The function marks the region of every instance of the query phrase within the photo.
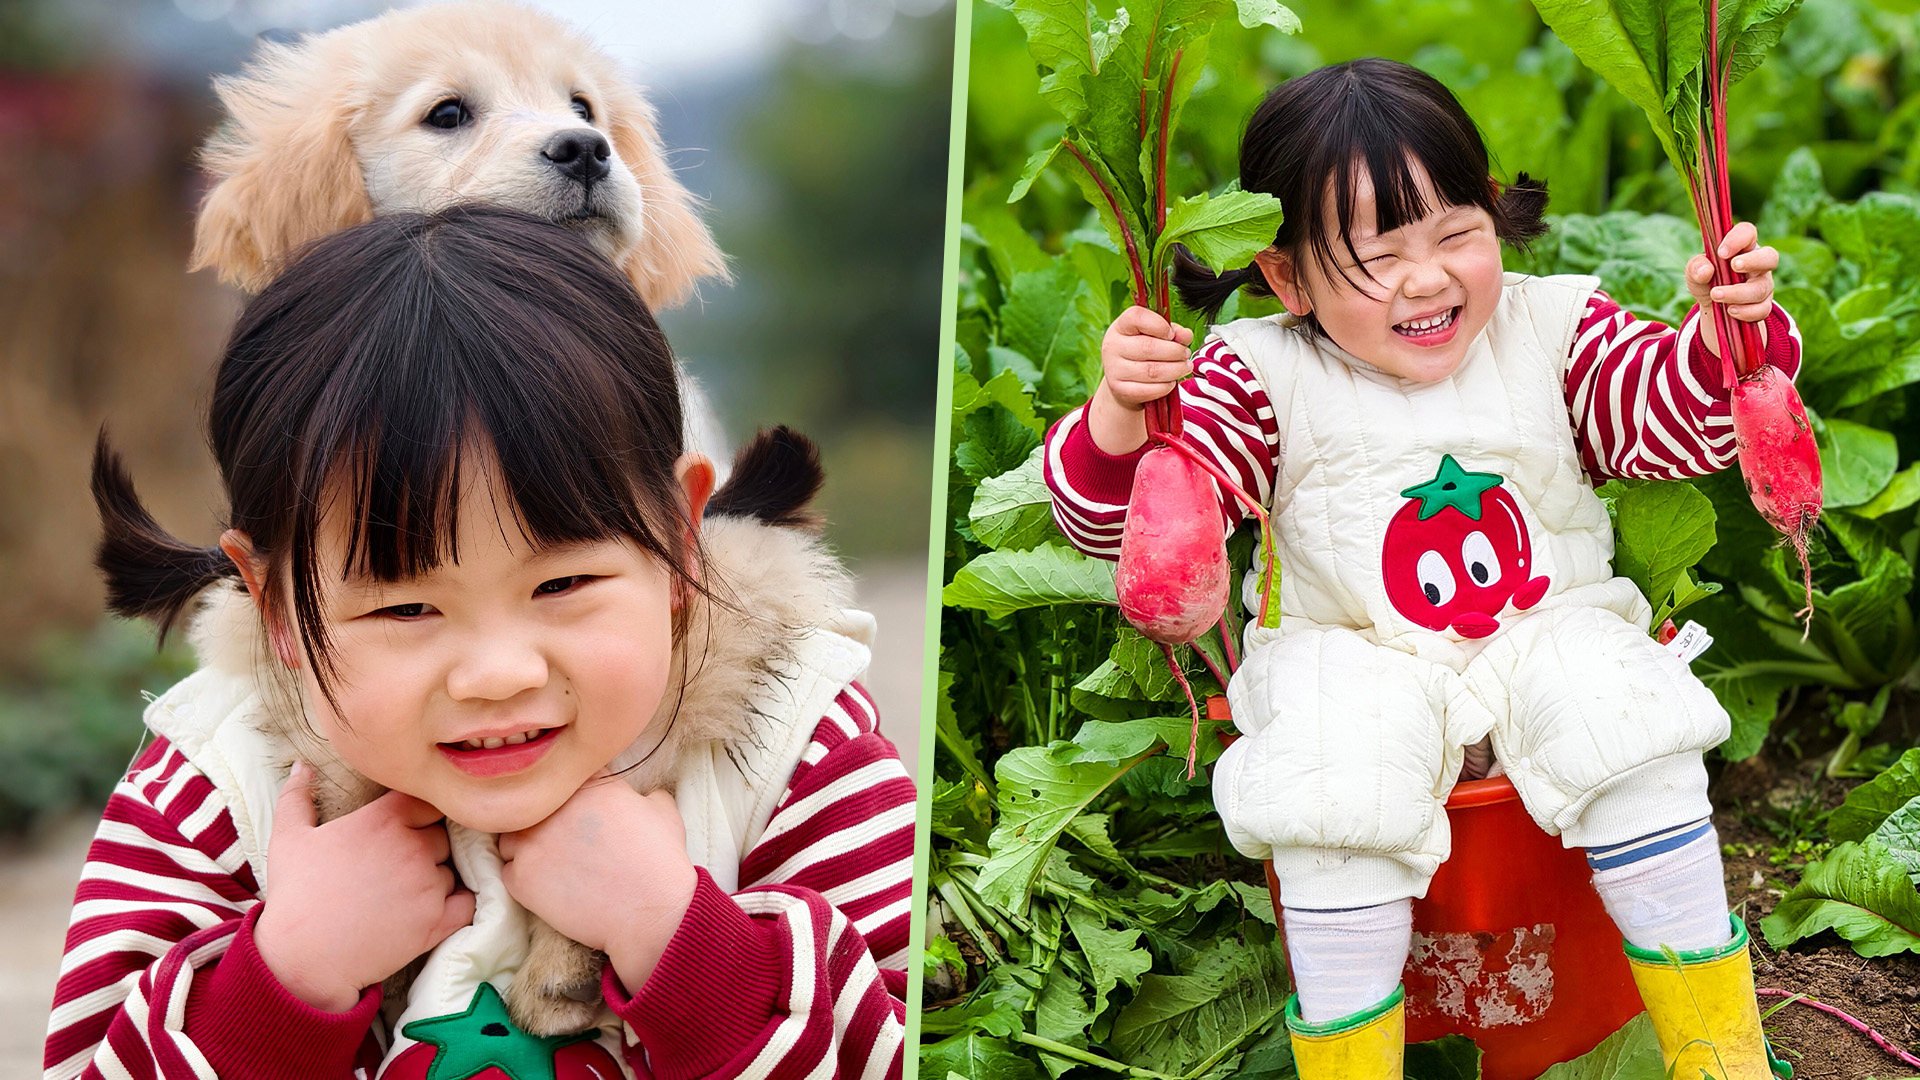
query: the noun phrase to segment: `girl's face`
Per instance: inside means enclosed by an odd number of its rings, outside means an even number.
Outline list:
[[[507,495],[490,469],[466,471],[458,508],[457,563],[450,560],[422,578],[396,583],[354,578],[326,580],[321,602],[339,675],[332,682],[338,709],[329,704],[300,652],[300,675],[314,725],[346,764],[372,781],[426,800],[458,824],[492,834],[522,829],[542,821],[643,733],[668,689],[673,619],[679,593],[669,569],[625,539],[535,550],[521,535]],[[695,454],[685,456],[678,470],[696,524],[712,482],[711,466]],[[343,566],[347,537],[343,523],[329,520],[317,540],[321,566]]]
[[[1489,321],[1499,299],[1503,272],[1500,247],[1491,215],[1477,206],[1448,205],[1435,190],[1427,171],[1414,159],[1409,166],[1432,213],[1385,234],[1377,232],[1376,200],[1368,170],[1361,166],[1354,171],[1354,213],[1349,232],[1360,261],[1356,263],[1336,237],[1329,238],[1337,263],[1353,283],[1325,272],[1316,259],[1295,260],[1271,248],[1256,259],[1270,286],[1294,315],[1314,314],[1329,337],[1349,353],[1388,373],[1418,383],[1438,381],[1457,371],[1470,345]],[[1324,220],[1338,220],[1329,189]]]

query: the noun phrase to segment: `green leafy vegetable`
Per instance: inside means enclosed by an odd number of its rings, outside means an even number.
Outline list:
[[[1920,895],[1903,864],[1875,841],[1842,843],[1825,858],[1808,865],[1800,882],[1760,924],[1768,942],[1778,949],[1828,929],[1847,939],[1861,956],[1874,957],[1903,952],[1920,953]]]
[[[1828,822],[1828,834],[1837,841],[1864,840],[1888,818],[1920,794],[1920,747],[1906,751],[1895,763],[1879,776],[1853,789],[1840,807],[1834,811]]]

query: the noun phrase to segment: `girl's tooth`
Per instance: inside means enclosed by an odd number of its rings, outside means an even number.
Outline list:
[[[489,737],[483,740],[485,749],[493,749],[504,745],[504,740],[500,738]]]
[[[505,737],[503,741],[504,745],[520,745],[527,741],[528,736],[523,733],[518,733]]]

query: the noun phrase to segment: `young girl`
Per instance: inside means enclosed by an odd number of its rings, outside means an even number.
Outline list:
[[[901,1075],[914,789],[859,683],[872,622],[844,608],[849,580],[804,525],[820,475],[809,444],[784,430],[761,436],[711,501],[712,465],[684,449],[669,347],[627,279],[565,229],[507,210],[387,216],[322,241],[245,309],[219,369],[209,423],[230,523],[216,550],[176,541],[148,517],[103,435],[94,481],[107,532],[100,553],[116,610],[171,621],[190,612],[201,669],[152,703],[145,720],[159,738],[140,755],[110,801],[79,886],[46,1048],[44,1075],[262,1078]]]
[[[1214,777],[1215,800],[1231,841],[1246,857],[1273,860],[1297,991],[1287,1015],[1303,1080],[1400,1076],[1401,974],[1410,947],[1411,907],[1450,850],[1444,800],[1457,778],[1496,757],[1540,827],[1587,851],[1596,887],[1621,932],[1674,1075],[1768,1076],[1742,925],[1729,917],[1701,754],[1728,736],[1729,717],[1683,662],[1649,638],[1650,605],[1629,580],[1613,575],[1610,521],[1590,479],[1617,476],[1680,479],[1728,467],[1735,450],[1716,342],[1696,307],[1678,330],[1633,318],[1584,277],[1502,274],[1500,243],[1539,236],[1546,189],[1525,177],[1502,191],[1473,123],[1442,84],[1404,64],[1364,59],[1316,71],[1274,89],[1252,117],[1241,146],[1241,185],[1279,197],[1288,217],[1254,265],[1217,275],[1186,261],[1179,283],[1189,307],[1214,313],[1237,288],[1278,296],[1289,315],[1220,325],[1189,362],[1190,333],[1139,307],[1121,314],[1102,342],[1103,379],[1090,401],[1050,431],[1045,462],[1058,523],[1084,552],[1115,556],[1134,469],[1146,442],[1143,405],[1177,391],[1191,441],[1272,508],[1282,576],[1279,631],[1249,629],[1245,660],[1227,691],[1242,738],[1223,755]],[[1684,268],[1691,293],[1763,326],[1768,360],[1792,376],[1799,364],[1798,331],[1771,299],[1776,254],[1743,222],[1722,245],[1745,282],[1713,289],[1704,254]],[[1666,964],[1662,947],[1678,950],[1685,970]],[[1221,502],[1229,528],[1239,507]]]

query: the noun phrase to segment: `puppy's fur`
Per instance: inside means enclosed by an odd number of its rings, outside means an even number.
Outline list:
[[[288,44],[265,44],[243,73],[214,82],[229,117],[203,147],[203,164],[217,179],[199,211],[191,269],[215,268],[224,281],[258,292],[303,244],[386,212],[434,210],[457,202],[482,202],[520,209],[578,229],[627,272],[642,296],[656,310],[683,302],[703,277],[725,277],[724,261],[697,211],[696,199],[676,180],[663,154],[652,108],[609,59],[581,35],[542,13],[510,3],[483,0],[400,10]],[[610,143],[606,175],[590,184],[569,175],[545,154],[556,137],[590,128]],[[457,97],[471,118],[449,131],[425,122],[435,106]],[[590,123],[576,113],[575,98],[590,111]]]

